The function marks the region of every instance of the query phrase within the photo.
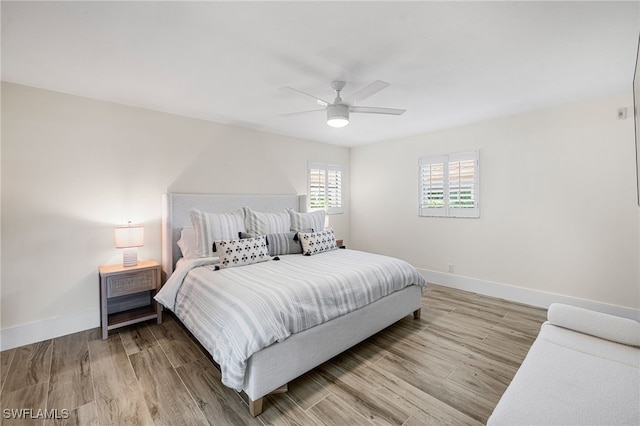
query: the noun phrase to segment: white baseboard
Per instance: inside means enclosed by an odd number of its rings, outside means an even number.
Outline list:
[[[30,323],[7,328],[0,330],[0,350],[5,350],[81,331],[101,326],[100,325],[100,313],[98,308],[84,311],[72,313],[68,315],[51,318]]]
[[[419,269],[421,273],[427,282],[435,284],[472,292],[538,307],[547,308],[553,303],[563,303],[609,314],[632,319],[640,322],[640,310],[602,303],[578,298],[519,287],[478,279],[423,269]]]

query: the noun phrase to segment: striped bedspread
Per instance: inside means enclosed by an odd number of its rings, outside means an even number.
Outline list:
[[[252,354],[276,342],[283,341],[289,336],[353,311],[410,285],[419,285],[424,289],[425,281],[416,269],[404,261],[395,258],[352,250],[340,249],[312,256],[293,255],[281,256],[279,261],[274,260],[246,266],[224,269],[216,271],[213,265],[196,266],[188,272],[177,270],[155,298],[174,312],[221,366],[223,384],[238,390],[242,389],[247,361]]]

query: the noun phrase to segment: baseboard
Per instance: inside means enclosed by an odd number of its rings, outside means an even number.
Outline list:
[[[50,318],[30,323],[7,328],[0,330],[0,350],[5,350],[81,331],[101,326],[100,325],[100,313],[98,308],[84,311],[72,313],[68,315]]]
[[[472,292],[538,307],[547,308],[553,303],[562,303],[567,304],[640,321],[640,310],[608,304],[562,295],[551,293],[484,280],[445,273],[420,268],[421,273],[427,282],[444,286]]]

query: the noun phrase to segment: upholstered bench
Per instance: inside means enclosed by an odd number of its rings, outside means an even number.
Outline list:
[[[562,304],[552,304],[548,311],[548,321],[543,324],[539,334],[520,367],[489,419],[487,425],[640,425],[640,322]]]

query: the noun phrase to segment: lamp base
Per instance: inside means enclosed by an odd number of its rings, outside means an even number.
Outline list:
[[[123,252],[123,266],[127,267],[130,266],[136,266],[137,264],[137,249],[135,248],[132,248],[128,249],[124,249]]]

